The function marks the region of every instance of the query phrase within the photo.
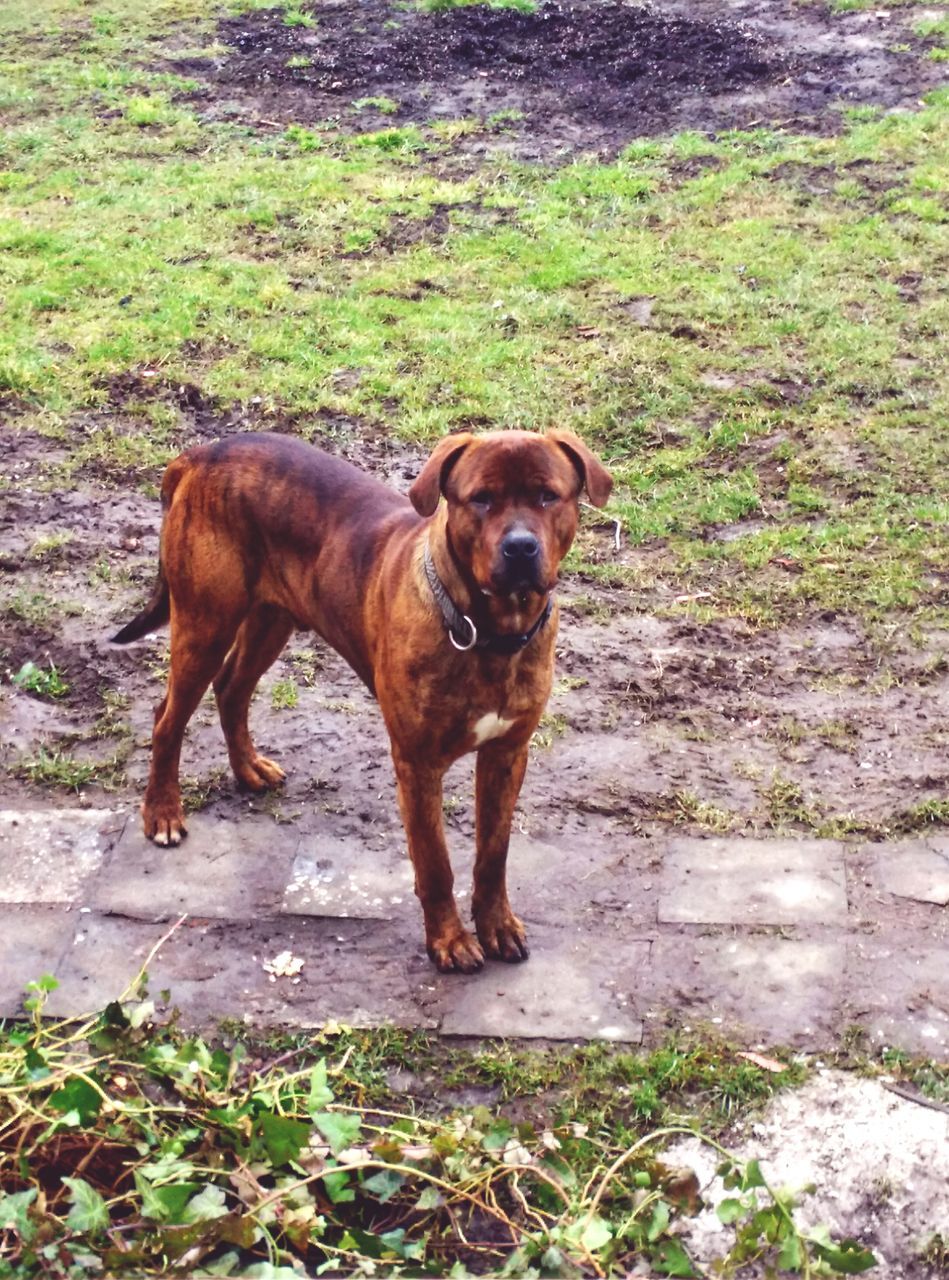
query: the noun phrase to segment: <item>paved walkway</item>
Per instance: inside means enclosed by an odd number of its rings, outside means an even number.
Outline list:
[[[441,976],[427,962],[409,868],[397,840],[315,839],[265,816],[248,814],[233,822],[197,815],[181,849],[161,850],[144,842],[137,817],[126,812],[62,810],[0,812],[0,1015],[17,1013],[25,982],[50,971],[61,981],[48,1006],[53,1015],[94,1012],[119,994],[172,923],[188,913],[151,962],[149,990],[156,999],[166,988],[188,1023],[205,1024],[229,1015],[256,1024],[320,1025],[330,1018],[353,1025],[396,1024],[455,1035],[655,1042],[670,1027],[713,1025],[750,1043],[826,1049],[851,1027],[863,1028],[874,1041],[945,1058],[949,1041],[949,837],[855,846],[831,841],[735,838],[631,840],[626,855],[606,866],[594,833],[567,836],[555,846],[517,836],[512,852],[512,897],[528,926],[533,957],[522,967],[491,963],[476,977]],[[459,887],[467,884],[471,867],[456,862]],[[301,965],[272,963],[287,950]]]

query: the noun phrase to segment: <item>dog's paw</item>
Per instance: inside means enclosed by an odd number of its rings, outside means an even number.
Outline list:
[[[440,972],[447,973],[452,972],[473,973],[484,967],[484,952],[475,936],[461,927],[453,933],[434,938],[430,937],[427,941],[428,954]]]
[[[165,847],[179,845],[188,832],[180,803],[174,804],[152,803],[145,801],[142,806],[144,834],[157,845]]]
[[[234,768],[236,778],[240,787],[253,791],[260,791],[279,786],[285,780],[286,775],[282,768],[272,760],[259,755],[255,755]]]
[[[527,959],[529,954],[524,926],[516,916],[508,911],[496,917],[486,914],[477,920],[477,933],[485,954],[489,958],[501,960],[510,963],[518,963]]]

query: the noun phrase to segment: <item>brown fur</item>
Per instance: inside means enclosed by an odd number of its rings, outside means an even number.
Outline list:
[[[424,915],[428,953],[442,971],[480,969],[485,954],[513,962],[527,957],[524,929],[507,902],[505,871],[512,816],[527,761],[528,745],[550,693],[558,610],[516,656],[453,648],[422,566],[426,538],[437,570],[456,605],[485,634],[525,634],[541,615],[577,528],[579,494],[584,487],[597,506],[609,498],[610,476],[580,440],[569,433],[501,433],[451,436],[438,445],[405,498],[345,462],[285,436],[247,435],[192,450],[170,463],[161,488],[165,510],[158,581],[149,605],[114,638],[126,643],[171,620],[171,663],[167,693],[156,711],[150,776],[142,807],[146,835],[162,845],[177,844],[186,832],[177,775],[184,727],[212,682],[231,764],[238,783],[255,791],[279,784],[284,772],[255,751],[248,729],[248,709],[255,686],[296,629],[316,631],[346,659],[378,699],[390,737],[400,806]],[[453,760],[476,749],[476,859],[472,910],[478,938],[466,930],[458,914],[442,819],[442,777]],[[510,587],[502,540],[514,527],[537,539],[531,582]],[[510,723],[503,735],[478,743],[474,726],[487,715]]]

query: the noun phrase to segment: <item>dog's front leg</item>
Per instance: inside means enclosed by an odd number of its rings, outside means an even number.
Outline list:
[[[528,955],[524,926],[511,910],[506,887],[506,866],[513,815],[528,761],[528,747],[526,743],[514,748],[498,741],[481,748],[478,753],[476,776],[476,840],[477,850],[474,874],[473,913],[479,939],[486,955],[510,962],[525,960]]]
[[[453,877],[444,834],[442,803],[443,772],[394,755],[400,810],[408,841],[409,850],[415,873],[415,889],[423,909],[428,954],[441,972],[473,972],[483,967],[484,955],[477,939],[463,926],[453,894]]]

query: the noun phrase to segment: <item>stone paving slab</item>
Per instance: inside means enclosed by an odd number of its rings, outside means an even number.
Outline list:
[[[64,911],[57,905],[45,906],[0,906],[0,1017],[12,1017],[22,1013],[22,1000],[26,983],[48,974],[58,976],[61,970],[61,957],[71,943],[78,912]]]
[[[130,816],[113,851],[86,894],[88,904],[102,911],[121,914],[143,920],[168,920],[187,912],[202,916],[239,920],[271,913],[284,893],[299,835],[282,828],[278,836],[272,818],[247,815],[237,822],[214,822],[197,814],[189,817],[187,838],[177,847],[160,848],[145,838],[137,816]]]
[[[124,817],[107,810],[60,809],[28,811],[0,810],[0,903],[73,902],[80,894],[86,881],[98,870],[109,847],[114,843],[124,824]]]
[[[839,942],[790,941],[771,936],[750,938],[730,936],[682,937],[661,939],[654,944],[654,976],[674,974],[672,982],[651,982],[650,995],[658,1015],[675,1008],[680,1023],[713,1025],[743,1030],[751,1040],[774,1044],[814,1045],[830,1043],[839,1020],[846,944]]]
[[[880,883],[886,891],[900,897],[942,906],[949,904],[949,838],[937,838],[921,841],[910,841],[902,844],[885,846],[877,853],[877,875]]]
[[[532,931],[530,936],[535,958],[523,964],[511,965],[490,962],[477,980],[460,983],[452,976],[439,977],[435,1007],[439,1011],[441,1032],[452,1035],[581,1040],[597,1039],[640,1044],[643,1030],[642,1021],[631,1011],[622,993],[609,985],[610,969],[586,942],[558,937],[553,930]],[[637,967],[648,962],[649,942],[637,942],[624,947],[623,964]]]
[[[842,845],[828,840],[804,841],[781,839],[677,839],[670,842],[664,855],[658,915],[660,923],[759,925],[835,924],[846,918],[848,908]]]
[[[297,919],[290,927],[283,917],[251,922],[226,922],[190,918],[165,942],[148,966],[148,990],[152,999],[170,991],[170,1005],[179,1009],[190,1022],[213,1024],[226,1016],[257,1024],[315,1026],[333,1020],[353,1026],[371,1026],[389,1023],[413,1027],[434,1027],[436,1022],[415,1004],[420,972],[427,975],[421,956],[407,957],[386,944],[375,925],[354,921]],[[47,1006],[53,1016],[100,1009],[126,987],[150,952],[167,931],[168,926],[116,917],[85,917],[59,972],[60,984]],[[272,977],[263,966],[286,951],[305,962],[296,977]],[[374,980],[367,980],[367,956],[372,957],[390,954],[390,962],[377,968]]]
[[[185,1022],[209,1027],[227,1015],[260,1025],[385,1024],[438,1029],[450,1035],[641,1042],[644,1028],[713,1024],[752,1043],[783,1042],[816,1049],[830,1045],[850,1023],[866,1027],[875,1040],[943,1056],[949,1044],[949,922],[941,906],[949,840],[936,839],[862,848],[829,841],[723,839],[652,841],[632,837],[620,856],[605,862],[596,829],[534,837],[518,831],[512,841],[512,897],[527,923],[532,955],[524,966],[489,962],[477,976],[438,975],[425,956],[421,916],[399,830],[370,828],[364,837],[323,817],[289,825],[252,813],[237,822],[200,813],[180,849],[159,849],[144,840],[135,815],[75,810],[3,814],[0,829],[0,1013],[17,1014],[26,982],[53,971],[61,983],[47,1005],[52,1015],[92,1014],[123,993],[159,939],[167,939],[148,967],[152,998],[167,987]],[[452,840],[460,908],[470,910],[471,832]],[[264,967],[284,951],[304,962],[297,972],[274,977]],[[855,894],[848,908],[846,868]]]
[[[846,980],[846,1015],[849,1022],[865,1030],[875,1045],[893,1045],[944,1061],[949,1060],[949,947],[929,945],[928,939],[921,939],[915,944],[894,944],[888,940],[872,937],[852,939],[848,949]]]
[[[386,920],[402,914],[406,902],[415,904],[413,871],[407,853],[399,850],[385,852],[368,847],[364,841],[350,840],[306,841],[306,848],[296,854],[283,897],[282,910],[288,914]]]

